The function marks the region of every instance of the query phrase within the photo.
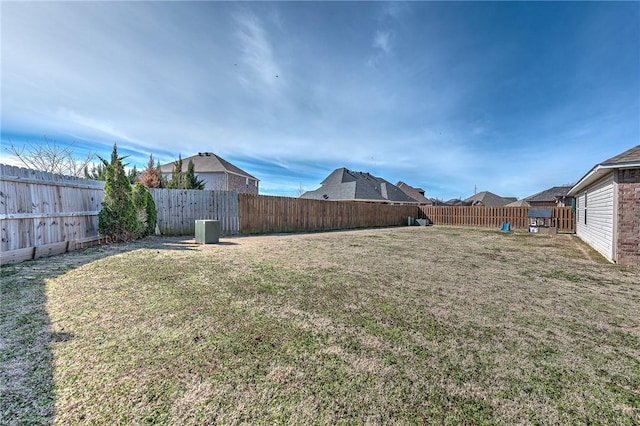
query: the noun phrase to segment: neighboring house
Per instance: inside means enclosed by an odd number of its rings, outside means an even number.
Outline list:
[[[377,177],[365,172],[358,172],[349,170],[345,168],[338,168],[331,173],[321,184],[319,189],[303,193],[300,198],[327,200],[356,200],[379,201],[410,202],[417,202],[407,195],[394,185],[384,179]]]
[[[471,206],[472,204],[471,202],[467,202],[460,199],[450,199],[445,201],[437,205],[450,206]]]
[[[464,200],[465,205],[495,206],[505,206],[510,203],[517,201],[517,197],[502,197],[488,191],[484,191],[476,194]]]
[[[431,204],[431,201],[425,197],[425,191],[421,188],[416,188],[409,185],[402,181],[396,183],[397,187],[408,196],[412,198],[418,202],[422,204]]]
[[[528,207],[530,206],[528,202],[524,199],[522,199],[510,203],[504,206],[507,207]]]
[[[573,196],[568,195],[569,190],[573,187],[570,185],[565,186],[556,186],[524,198],[531,207],[568,207],[572,206]]]
[[[189,157],[182,159],[182,172],[187,171],[189,161],[192,161],[194,165],[194,170],[198,178],[206,183],[204,189],[211,190],[234,191],[239,193],[258,194],[259,190],[259,180],[253,176],[213,153],[205,152]],[[159,166],[164,177],[170,179],[174,166],[174,162]]]
[[[576,197],[576,234],[609,260],[621,265],[640,265],[640,144],[595,166],[570,189],[568,195]]]

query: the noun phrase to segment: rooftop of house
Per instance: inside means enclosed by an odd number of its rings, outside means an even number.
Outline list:
[[[182,171],[186,172],[189,161],[192,161],[194,165],[194,169],[196,173],[204,173],[227,172],[257,180],[259,180],[253,176],[217,155],[209,152],[202,152],[192,156],[182,159]],[[164,173],[172,173],[174,166],[174,161],[160,166],[161,172]]]
[[[524,200],[529,201],[537,202],[548,201],[554,201],[558,197],[563,197],[567,196],[568,192],[572,187],[572,185],[566,185],[562,186],[556,186],[524,198]]]
[[[505,205],[505,207],[528,207],[531,205],[524,199],[520,199],[522,200],[518,200]]]
[[[370,173],[353,171],[345,168],[338,168],[322,181],[321,187],[315,190],[306,192],[299,197],[304,198],[334,200],[379,200],[405,202],[415,202],[415,200],[407,195],[394,185],[384,179],[371,175]]]
[[[464,200],[464,202],[468,203],[477,204],[481,204],[485,206],[503,206],[509,203],[516,201],[518,199],[515,197],[502,197],[488,191],[482,191]]]
[[[416,188],[409,185],[402,181],[400,181],[395,184],[400,190],[410,197],[417,201],[421,203],[427,203],[431,202],[425,197],[425,191],[420,188]]]
[[[442,204],[433,204],[436,205],[455,206],[462,206],[469,205],[471,204],[467,202],[460,199],[450,199],[443,202],[440,203]]]
[[[624,165],[628,163],[636,163],[640,162],[640,144],[634,147],[605,161],[600,165]]]
[[[569,195],[575,195],[582,190],[601,179],[613,170],[623,168],[640,168],[640,145],[637,145],[592,167],[569,191]]]

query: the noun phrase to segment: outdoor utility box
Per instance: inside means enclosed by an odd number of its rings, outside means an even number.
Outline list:
[[[555,234],[557,231],[557,225],[556,221],[552,216],[552,209],[548,208],[529,208],[527,214],[529,221],[529,232],[534,233],[540,233]]]
[[[195,220],[195,237],[196,243],[207,244],[215,244],[219,242],[220,230],[220,220]]]

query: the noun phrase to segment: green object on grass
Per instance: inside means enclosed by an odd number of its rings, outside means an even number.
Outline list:
[[[220,220],[195,220],[195,235],[196,243],[209,244],[215,244],[219,242],[220,230]]]

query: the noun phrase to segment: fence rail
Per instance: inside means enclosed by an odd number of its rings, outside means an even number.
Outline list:
[[[245,194],[239,194],[240,232],[244,234],[316,231],[381,226],[394,226],[406,224],[408,216],[416,216],[417,211],[415,205],[396,205],[350,201],[329,201]]]
[[[420,206],[421,217],[427,218],[436,225],[450,225],[465,226],[488,227],[498,228],[505,222],[509,222],[512,228],[519,229],[527,229],[529,225],[528,211],[529,207],[501,207],[479,206]],[[552,213],[552,222],[559,232],[571,233],[575,232],[575,225],[574,214],[571,207],[551,207]]]

